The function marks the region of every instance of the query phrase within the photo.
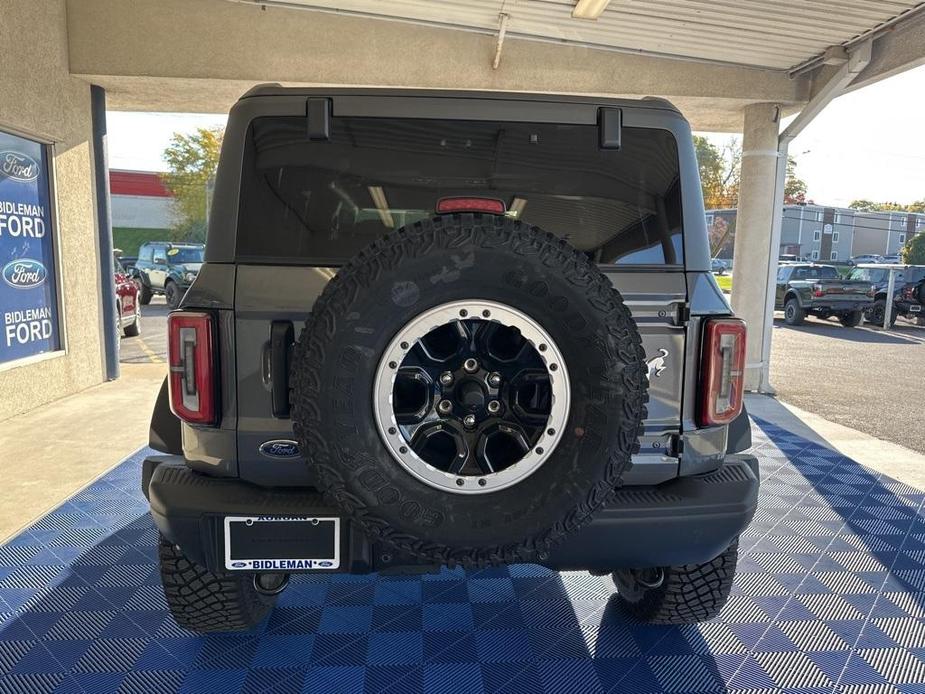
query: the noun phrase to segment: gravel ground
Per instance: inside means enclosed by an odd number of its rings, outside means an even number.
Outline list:
[[[900,318],[893,330],[888,332],[865,326],[851,329],[844,328],[833,319],[828,322],[809,317],[805,324],[797,328],[786,326],[778,316],[775,321],[772,345],[771,382],[780,400],[817,414],[824,418],[925,454],[925,329]]]

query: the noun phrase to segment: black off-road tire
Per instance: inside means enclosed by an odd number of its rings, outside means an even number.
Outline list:
[[[883,328],[884,317],[886,308],[886,304],[885,299],[877,299],[865,313],[865,320],[875,327]],[[895,325],[897,318],[897,313],[894,305],[891,315],[889,326],[891,328]]]
[[[255,589],[252,574],[215,574],[189,560],[176,545],[161,537],[159,543],[159,558],[162,586],[171,613],[179,626],[197,633],[245,631],[260,623],[275,605],[277,595],[264,595]]]
[[[633,570],[622,570],[613,573],[612,577],[618,591],[617,600],[624,611],[638,620],[655,624],[691,624],[706,621],[718,615],[728,599],[736,570],[738,543],[737,539],[721,555],[706,563],[649,570],[649,575]],[[646,587],[655,585],[658,576],[662,580],[657,587]]]
[[[144,283],[143,281],[139,281],[139,300],[142,305],[149,305],[152,299],[153,295],[152,291],[149,286]]]
[[[863,312],[859,310],[844,313],[839,316],[839,321],[845,328],[852,328],[859,325],[863,317]]]
[[[457,214],[416,223],[381,238],[362,251],[337,273],[315,304],[294,353],[291,376],[294,431],[316,474],[323,494],[369,536],[397,551],[431,563],[474,567],[493,564],[543,561],[552,547],[584,525],[613,496],[639,447],[638,438],[646,414],[647,382],[641,339],[630,312],[611,283],[588,257],[552,235],[524,223],[497,215]],[[401,328],[430,308],[461,300],[489,300],[509,305],[540,323],[560,349],[569,374],[571,404],[564,432],[552,454],[536,471],[512,486],[480,494],[457,494],[429,486],[415,478],[391,456],[374,422],[372,395],[377,365],[389,342]]]
[[[183,293],[175,282],[171,280],[165,284],[165,296],[168,307],[172,310],[176,310],[178,307],[183,297]]]
[[[784,311],[785,323],[792,326],[798,326],[803,324],[805,320],[806,314],[805,310],[800,306],[799,301],[795,298],[789,298],[785,304]]]

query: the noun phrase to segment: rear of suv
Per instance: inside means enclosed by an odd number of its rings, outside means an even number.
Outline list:
[[[667,102],[492,93],[293,89],[272,85],[252,89],[231,111],[221,153],[203,267],[169,324],[169,377],[152,417],[151,446],[163,453],[145,459],[142,483],[158,528],[164,592],[177,623],[196,632],[248,629],[265,616],[293,573],[402,572],[533,562],[555,569],[611,574],[628,613],[652,622],[687,623],[714,617],[728,597],[736,563],[738,538],[757,508],[758,472],[742,402],[746,326],[732,314],[714,280],[691,132],[684,118]]]

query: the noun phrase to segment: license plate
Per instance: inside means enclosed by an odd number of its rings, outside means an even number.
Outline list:
[[[909,310],[910,313],[920,312],[922,307],[919,305],[910,305]]]
[[[340,558],[340,519],[335,517],[249,517],[224,517],[225,568],[230,571],[254,571],[283,572],[307,570],[333,570],[339,568]]]

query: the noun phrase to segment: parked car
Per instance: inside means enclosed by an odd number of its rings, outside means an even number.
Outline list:
[[[882,256],[873,254],[861,254],[863,255],[854,256],[848,261],[849,265],[854,265],[878,263],[884,262]]]
[[[882,257],[880,261],[881,263],[894,265],[899,264],[902,262],[899,255],[888,255]]]
[[[925,266],[905,266],[895,271],[893,299],[893,308],[891,312],[890,328],[899,316],[922,323],[922,306],[925,301]],[[879,326],[883,326],[890,270],[886,268],[861,266],[852,271],[850,278],[871,283],[870,295],[873,299],[873,303],[865,309],[864,316],[866,321]]]
[[[712,272],[719,275],[723,275],[730,270],[731,266],[731,262],[724,259],[716,258],[712,258],[711,264]]]
[[[120,260],[116,259],[114,267],[114,281],[116,294],[117,334],[131,337],[141,335],[141,313],[138,287],[125,269]]]
[[[746,331],[709,275],[711,262],[690,126],[668,102],[517,94],[357,89],[300,89],[269,85],[252,89],[232,110],[225,131],[202,270],[168,322],[170,375],[153,414],[150,445],[164,453],[144,460],[142,486],[161,536],[159,555],[165,598],[177,623],[195,632],[248,629],[265,617],[293,573],[396,573],[523,563],[612,574],[623,610],[650,623],[691,623],[714,617],[728,597],[737,562],[737,540],[757,508],[757,460],[744,452],[751,439],[742,403]]]
[[[202,265],[204,249],[203,244],[161,242],[149,242],[142,245],[134,269],[135,274],[141,286],[141,303],[146,306],[154,295],[163,294],[170,309],[176,309],[185,293],[197,276]]]
[[[853,327],[859,324],[863,316],[863,310],[869,306],[873,300],[869,293],[871,286],[869,282],[843,279],[834,266],[811,263],[781,265],[777,277],[775,308],[784,311],[785,321],[788,325],[801,325],[808,313],[824,320],[834,315],[846,327]]]

